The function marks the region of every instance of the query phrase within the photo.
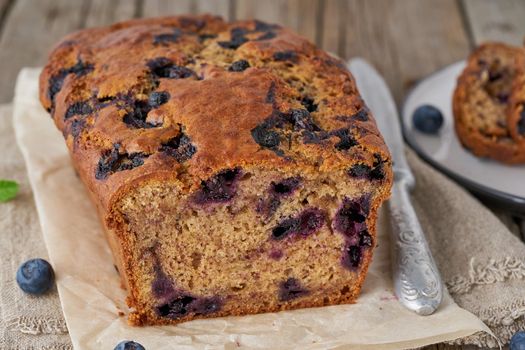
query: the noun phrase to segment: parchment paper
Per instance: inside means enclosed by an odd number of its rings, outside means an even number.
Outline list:
[[[39,69],[24,69],[18,77],[14,105],[14,123],[17,140],[25,159],[49,256],[56,273],[57,285],[64,314],[75,349],[112,349],[122,339],[134,339],[149,349],[317,349],[387,349],[412,348],[462,337],[481,331],[491,332],[478,318],[457,306],[447,293],[439,310],[433,316],[421,317],[403,308],[393,294],[390,267],[389,244],[385,213],[380,216],[377,248],[361,295],[356,304],[326,307],[240,317],[232,317],[192,321],[176,326],[134,328],[127,325],[126,317],[118,314],[128,312],[124,301],[126,293],[120,286],[120,280],[114,268],[110,250],[106,242],[94,208],[83,186],[72,167],[62,135],[56,129],[46,111],[41,107],[37,97]]]

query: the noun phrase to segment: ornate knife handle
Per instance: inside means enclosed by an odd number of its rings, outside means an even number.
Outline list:
[[[430,251],[422,229],[411,202],[409,192],[415,183],[412,174],[401,171],[395,173],[395,179],[392,191],[392,196],[388,203],[390,208],[392,227],[392,248],[394,256],[393,271],[395,294],[403,305],[421,315],[430,315],[438,308],[442,300],[443,288],[439,272]]]

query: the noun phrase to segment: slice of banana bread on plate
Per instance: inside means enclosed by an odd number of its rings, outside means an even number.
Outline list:
[[[257,21],[227,23],[215,16],[182,16],[128,21],[103,28],[87,29],[68,36],[54,48],[40,78],[40,99],[65,137],[74,164],[97,206],[122,279],[129,293],[130,323],[136,325],[176,323],[197,318],[236,315],[354,302],[359,294],[376,242],[376,219],[379,205],[389,196],[392,181],[391,158],[373,118],[358,93],[354,79],[343,64],[285,28]]]
[[[456,132],[462,144],[474,154],[481,157],[488,157],[506,163],[525,163],[525,148],[512,138],[508,125],[508,119],[509,103],[516,74],[516,58],[525,55],[522,48],[514,47],[499,43],[486,43],[478,48],[469,56],[466,67],[459,78],[453,97],[453,108]]]

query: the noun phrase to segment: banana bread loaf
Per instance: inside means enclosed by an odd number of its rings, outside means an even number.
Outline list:
[[[355,302],[364,280],[376,240],[376,216],[381,203],[389,196],[392,179],[391,158],[372,116],[357,92],[355,82],[343,63],[320,50],[306,40],[281,27],[257,21],[227,23],[215,16],[183,16],[129,21],[102,28],[88,29],[69,35],[54,48],[40,78],[40,99],[65,137],[73,162],[97,207],[119,271],[129,294],[129,322],[134,325],[171,324],[197,318],[247,314]]]
[[[479,47],[469,56],[467,65],[459,78],[453,97],[453,108],[456,132],[461,143],[474,154],[481,157],[488,157],[506,163],[512,164],[525,162],[525,147],[519,144],[512,137],[508,125],[509,104],[515,78],[517,74],[516,67],[517,58],[525,55],[522,48],[514,47],[499,43],[487,43]]]

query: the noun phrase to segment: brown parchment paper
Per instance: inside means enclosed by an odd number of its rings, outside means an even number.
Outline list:
[[[127,325],[125,316],[119,316],[119,311],[126,313],[125,295],[114,267],[110,250],[106,242],[94,208],[83,186],[72,167],[62,135],[57,131],[46,111],[41,107],[37,97],[39,69],[23,69],[18,77],[14,103],[14,124],[17,140],[25,159],[50,260],[56,271],[57,285],[64,314],[75,349],[112,349],[122,339],[134,339],[149,349],[389,349],[412,348],[462,337],[481,331],[491,332],[478,318],[457,306],[447,292],[441,307],[434,315],[423,317],[406,310],[397,301],[393,294],[389,251],[388,228],[384,211],[380,217],[377,248],[361,295],[356,304],[307,309],[240,317],[232,317],[192,321],[176,326],[134,328]]]

